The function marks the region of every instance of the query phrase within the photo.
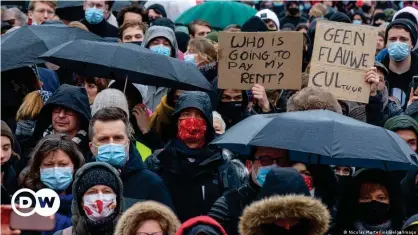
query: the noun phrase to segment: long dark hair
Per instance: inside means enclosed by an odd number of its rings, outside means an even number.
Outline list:
[[[74,166],[74,174],[84,163],[84,157],[78,149],[76,144],[72,141],[70,137],[62,134],[57,134],[51,135],[45,137],[39,141],[33,150],[30,155],[30,159],[29,165],[27,170],[27,174],[21,173],[24,174],[23,178],[21,182],[22,187],[28,188],[36,191],[46,187],[41,181],[40,178],[40,167],[42,162],[49,153],[54,152],[60,150],[69,156]]]

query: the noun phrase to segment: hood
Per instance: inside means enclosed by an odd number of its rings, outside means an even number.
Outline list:
[[[418,136],[418,124],[412,117],[405,115],[398,115],[400,116],[396,116],[389,119],[385,122],[384,128],[395,132],[396,131],[402,129],[408,129],[415,131],[415,134],[416,132]]]
[[[259,227],[264,224],[269,224],[273,223],[279,219],[284,219],[293,218],[302,219],[308,221],[310,225],[310,231],[307,235],[323,235],[329,229],[330,215],[326,207],[318,200],[311,197],[296,195],[289,195],[285,196],[275,196],[255,202],[245,209],[240,219],[239,230],[241,235],[252,235],[256,234]]]
[[[74,177],[72,188],[72,192],[76,193],[79,186],[79,179],[87,172],[91,169],[98,167],[105,168],[111,173],[115,175],[120,188],[118,197],[119,199],[118,203],[119,205],[119,214],[121,214],[124,208],[122,205],[124,205],[123,198],[123,183],[119,176],[118,171],[110,165],[106,163],[98,162],[92,162],[86,164],[77,171]],[[86,218],[80,210],[80,203],[78,198],[75,194],[72,204],[71,208],[72,216],[72,221],[73,231],[87,231],[85,221]]]
[[[172,55],[173,59],[178,57],[178,46],[176,38],[174,32],[169,28],[162,26],[153,26],[148,29],[148,30],[145,35],[144,39],[141,45],[146,48],[149,48],[149,43],[154,39],[159,37],[163,37],[169,40],[172,46]]]
[[[114,235],[135,234],[138,227],[141,222],[152,219],[157,221],[161,224],[167,224],[167,231],[163,231],[168,235],[175,235],[177,230],[180,226],[180,222],[179,220],[171,209],[164,205],[153,201],[146,201],[137,203],[123,213],[122,217],[119,219]]]
[[[258,11],[256,14],[256,16],[260,17],[262,20],[266,20],[267,19],[272,20],[276,25],[279,32],[280,29],[280,23],[278,18],[276,14],[272,11],[268,9],[263,9],[265,10]]]
[[[260,199],[276,195],[284,196],[285,195],[292,194],[310,196],[310,193],[300,173],[296,169],[288,167],[290,168],[282,168],[272,169],[268,174],[265,182],[258,196]]]
[[[202,234],[198,232],[201,232],[209,230],[213,232],[208,234],[212,234],[215,232],[216,234],[223,235],[227,235],[227,234],[223,227],[216,221],[210,217],[208,216],[199,216],[197,217],[191,218],[181,225],[176,234],[177,235],[189,235]],[[203,234],[207,234],[209,233],[205,233]]]
[[[404,230],[411,226],[418,225],[418,214],[417,214],[413,216],[408,219],[404,224],[402,228],[402,230]]]
[[[208,143],[213,140],[215,134],[215,130],[213,126],[213,121],[212,108],[211,101],[208,94],[204,92],[196,91],[185,91],[180,97],[176,105],[173,115],[175,118],[173,123],[177,126],[177,120],[179,115],[182,110],[189,108],[195,108],[201,111],[206,118],[207,126],[206,140]]]
[[[86,90],[83,88],[66,84],[62,84],[52,95],[45,104],[42,109],[39,115],[38,121],[35,129],[34,136],[40,135],[52,122],[52,107],[58,105],[72,110],[75,111],[80,119],[80,130],[88,130],[89,122],[91,118],[91,114],[89,102]]]
[[[396,19],[397,19],[398,16],[403,13],[408,13],[412,15],[416,20],[418,23],[418,10],[412,7],[408,6],[406,7],[405,7],[401,9],[395,13],[392,19],[392,21]],[[418,40],[417,43],[415,45],[414,50],[418,48]]]

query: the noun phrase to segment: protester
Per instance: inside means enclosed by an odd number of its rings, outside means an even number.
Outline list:
[[[269,30],[272,31],[279,31],[280,27],[280,23],[278,18],[276,14],[272,11],[268,9],[265,9],[258,12],[257,12],[256,16],[260,17],[266,24]]]
[[[15,139],[12,131],[4,121],[1,121],[1,179],[0,184],[1,182],[1,204],[10,204],[11,202],[12,195],[17,191],[18,187],[17,176],[13,166],[17,161],[20,157],[14,150],[15,143]]]
[[[196,21],[191,22],[188,27],[190,33],[190,37],[191,39],[201,37],[206,37],[212,30],[212,29],[209,23],[205,21],[200,20],[196,20]]]
[[[196,38],[189,41],[187,50],[184,57],[184,61],[190,63],[194,64],[199,67],[203,67],[205,65],[211,64],[212,62],[212,66],[215,66],[217,61],[217,53],[215,47],[210,43],[208,39],[204,38]]]
[[[178,48],[177,43],[174,32],[170,29],[166,27],[160,26],[152,26],[148,30],[142,43],[142,47],[148,48],[156,53],[170,57],[177,58],[178,54]],[[148,86],[147,96],[143,99],[145,104],[150,110],[155,111],[156,107],[160,102],[163,96],[167,94],[168,88],[152,86]]]
[[[141,6],[137,4],[133,4],[123,8],[119,13],[118,12],[117,21],[120,27],[124,24],[129,21],[142,22],[146,22],[148,21],[148,17],[144,8]]]
[[[98,93],[107,88],[109,83],[108,79],[103,78],[93,77],[85,77],[79,76],[78,82],[78,86],[82,87],[86,89],[89,101],[89,104],[92,105]]]
[[[29,7],[28,15],[31,20],[33,26],[34,25],[40,25],[44,22],[49,20],[53,20],[55,16],[56,2],[57,1],[31,0],[29,3]]]
[[[40,140],[34,149],[31,154],[31,160],[27,169],[23,171],[20,177],[22,179],[21,184],[24,188],[28,188],[36,192],[41,189],[46,188],[52,189],[58,193],[60,198],[60,207],[58,211],[55,215],[55,226],[54,230],[42,233],[42,235],[52,235],[57,231],[71,226],[71,205],[73,198],[73,193],[71,189],[75,172],[84,164],[84,158],[78,150],[76,145],[68,136],[58,135],[51,135]]]
[[[74,199],[71,205],[72,221],[72,226],[57,232],[53,235],[85,234],[98,235],[113,235],[116,225],[118,217],[122,214],[124,207],[123,191],[124,185],[119,177],[119,172],[108,164],[96,162],[86,164],[75,173],[72,189],[74,195]]]
[[[139,154],[134,145],[134,141],[131,141],[129,130],[129,123],[127,114],[121,109],[116,107],[106,107],[98,110],[94,115],[90,123],[89,129],[90,147],[96,161],[110,164],[121,172],[120,176],[125,188],[123,194],[125,198],[126,208],[140,200],[152,200],[160,202],[172,208],[171,198],[161,178],[146,169]],[[137,187],[139,182],[140,188]]]
[[[118,33],[118,28],[110,24],[105,18],[105,13],[109,11],[109,6],[105,0],[95,1],[97,0],[87,0],[83,2],[83,8],[85,12],[85,16],[81,21],[89,30],[89,31],[102,37],[117,37]]]
[[[296,28],[299,23],[306,23],[307,21],[307,19],[301,15],[301,13],[299,9],[299,4],[301,4],[297,1],[288,1],[284,4],[286,4],[286,16],[280,19],[281,28],[284,28],[285,24],[289,23],[293,25],[294,28]]]
[[[403,219],[402,208],[398,194],[399,188],[390,178],[388,173],[380,170],[363,169],[355,172],[353,185],[347,193],[343,195],[337,217],[337,224],[335,234],[340,234],[344,231],[358,231],[364,233],[377,233],[392,230],[398,230],[401,228]]]
[[[353,24],[358,25],[367,25],[367,19],[365,15],[364,15],[362,11],[355,11],[352,15],[351,19]]]
[[[119,36],[121,42],[126,43],[134,43],[140,45],[141,45],[147,30],[147,26],[143,23],[134,21],[125,21],[127,22],[122,25],[121,24]]]
[[[52,94],[50,91],[37,90],[30,93],[26,95],[21,106],[19,108],[16,115],[17,126],[16,131],[16,137],[19,142],[21,142],[28,138],[32,137],[36,124],[36,120],[43,107],[45,103],[49,98]]]
[[[409,95],[411,90],[410,85],[413,76],[418,75],[418,67],[414,65],[418,64],[418,55],[411,51],[417,41],[417,30],[415,26],[411,21],[404,19],[396,19],[388,25],[385,36],[386,44],[389,54],[384,58],[382,62],[389,70],[389,75],[387,76],[389,95],[397,97],[401,102],[402,105],[405,109],[409,99]]]
[[[163,17],[167,17],[167,14],[165,8],[160,4],[152,4],[147,8],[148,14],[148,18],[150,23],[154,21],[159,18]]]
[[[224,229],[221,225],[211,218],[207,216],[199,216],[192,218],[183,223],[176,233],[176,235],[199,235],[203,234],[220,235],[227,235],[227,234]]]
[[[173,116],[177,137],[171,139],[170,141],[161,152],[147,159],[147,168],[155,171],[162,177],[170,192],[173,202],[175,210],[179,218],[183,222],[195,216],[207,213],[214,202],[226,190],[239,187],[239,181],[238,171],[236,167],[222,151],[216,148],[212,149],[207,146],[214,137],[214,133],[212,111],[210,100],[208,94],[201,92],[185,92],[178,100]],[[221,179],[228,179],[228,182],[221,181]]]
[[[14,8],[10,8],[2,12],[1,16],[2,18],[2,22],[6,22],[12,27],[20,26],[24,26],[27,25],[28,19],[27,15],[26,15],[16,7],[12,7]]]
[[[372,25],[376,27],[384,26],[382,25],[385,23],[385,19],[386,17],[384,13],[382,12],[383,13],[378,13],[374,15],[373,20],[373,21]]]
[[[383,32],[379,31],[378,34],[377,40],[376,51],[376,56],[378,55],[380,51],[384,48],[385,42],[385,36]]]
[[[174,213],[171,209],[161,204],[155,202],[149,201],[144,202],[140,202],[134,205],[126,211],[124,212],[122,216],[119,220],[115,230],[115,235],[136,234],[156,234],[175,235],[180,226],[180,222]]]
[[[414,119],[409,116],[405,115],[401,115],[399,116],[393,117],[386,121],[384,128],[395,132],[409,145],[414,152],[416,152],[417,148],[418,124]]]

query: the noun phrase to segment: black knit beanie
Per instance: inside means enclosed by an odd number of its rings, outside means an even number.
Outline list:
[[[162,15],[162,17],[167,17],[167,15],[164,7],[160,4],[153,4],[146,9],[148,10],[152,9],[153,10],[157,13]]]
[[[103,167],[99,166],[97,166],[86,170],[86,172],[81,176],[80,177],[77,183],[77,187],[75,193],[77,197],[79,202],[87,190],[92,187],[98,185],[104,185],[108,186],[113,189],[116,195],[119,195],[120,190],[117,177],[111,172],[107,169]]]
[[[410,33],[413,48],[416,45],[418,34],[417,30],[414,23],[411,21],[407,19],[397,19],[393,21],[387,26],[385,34],[385,44],[387,44],[388,37],[388,33],[391,28],[395,26],[397,26],[401,27]]]
[[[336,12],[328,19],[331,21],[345,23],[349,23],[351,24],[352,22],[350,18],[345,14],[340,12]]]

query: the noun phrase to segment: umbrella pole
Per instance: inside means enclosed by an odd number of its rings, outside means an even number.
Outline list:
[[[123,91],[125,95],[127,83],[128,79],[128,75],[126,75],[126,78],[124,86],[124,91]]]

